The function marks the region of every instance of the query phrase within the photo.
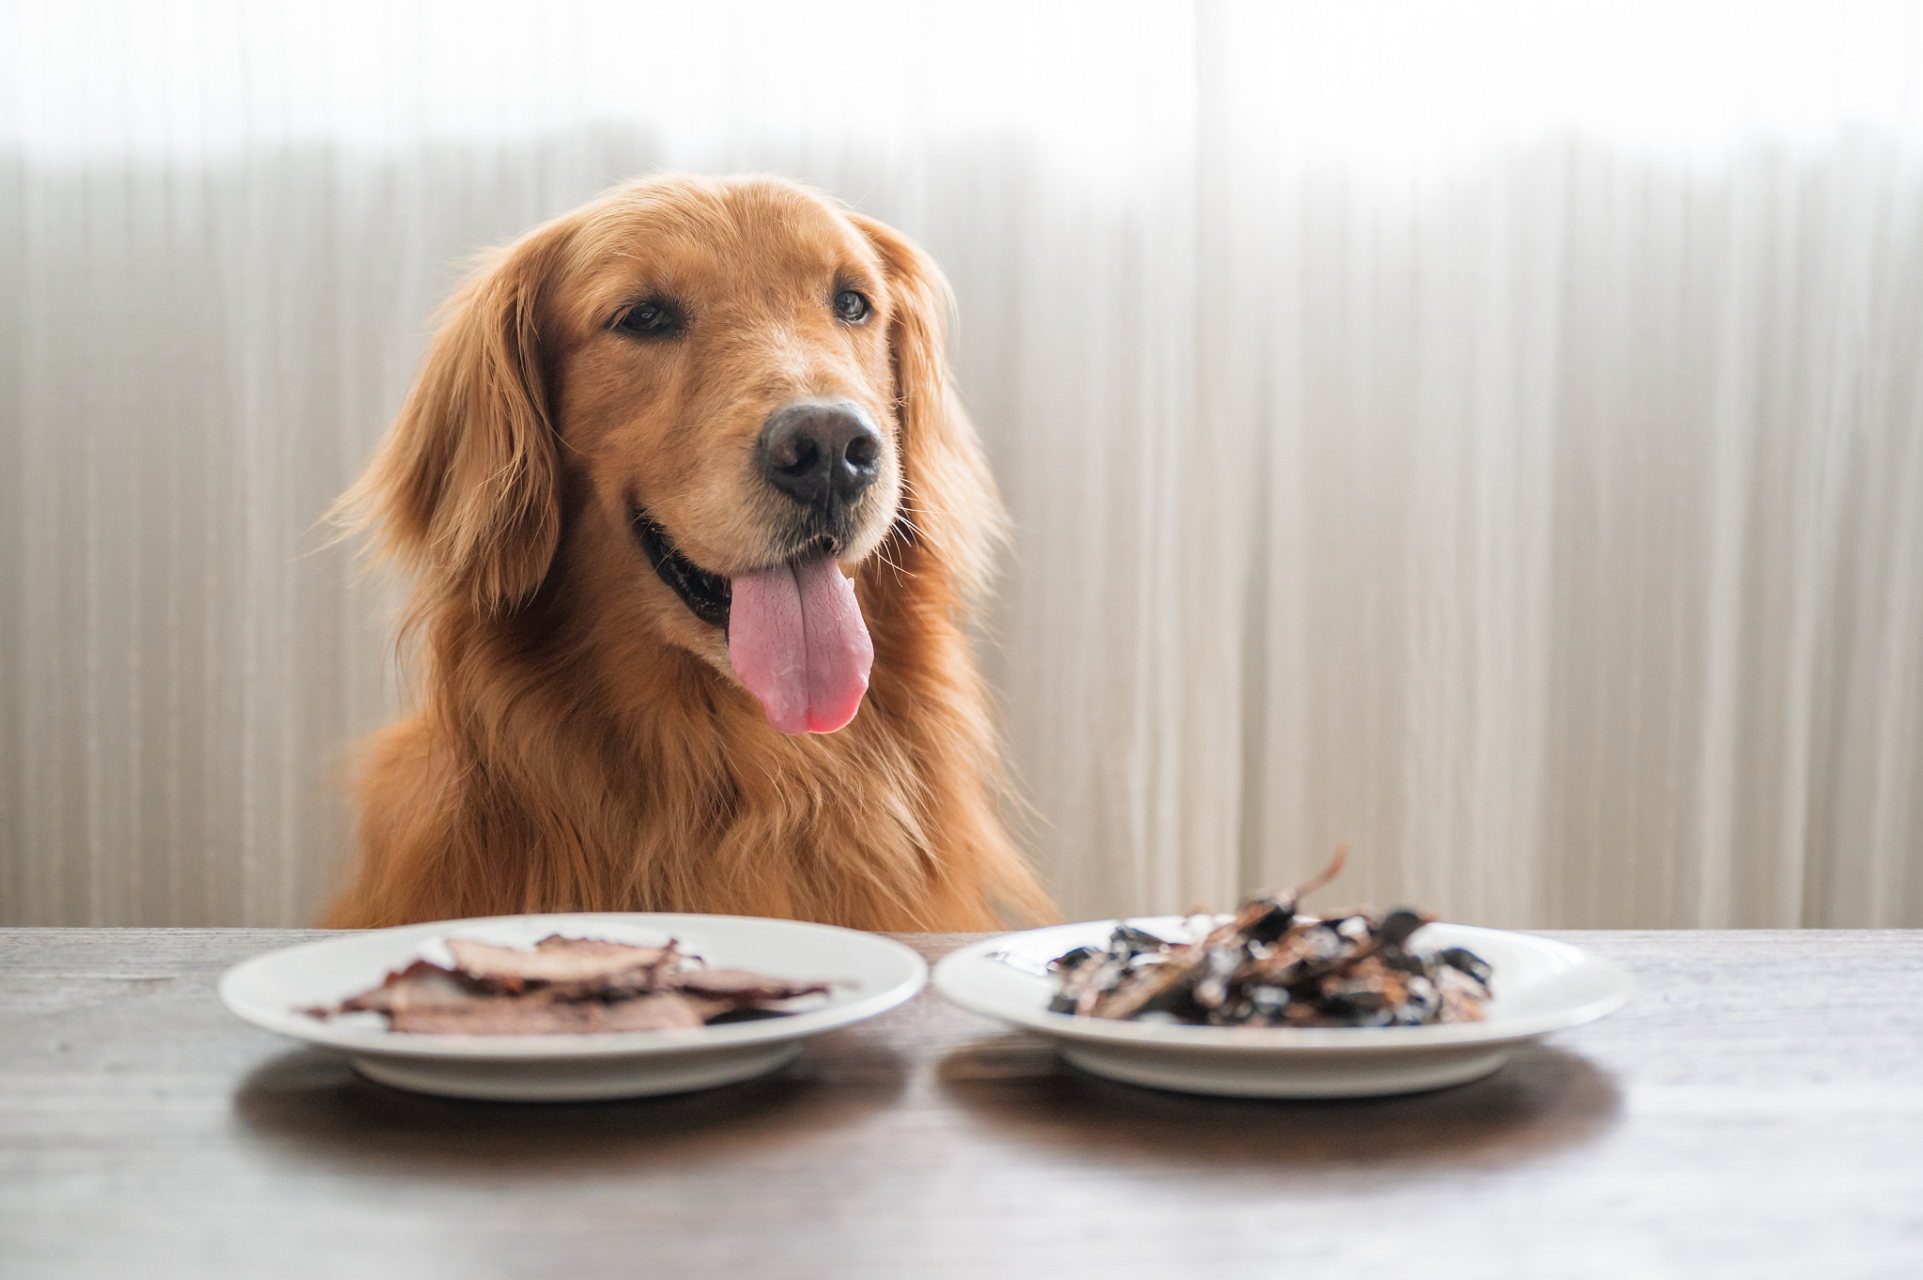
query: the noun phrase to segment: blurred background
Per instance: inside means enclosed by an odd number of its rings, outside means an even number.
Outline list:
[[[1032,812],[1024,836],[1069,917],[1173,910],[1304,877],[1349,841],[1348,898],[1417,901],[1461,920],[1511,927],[1923,925],[1923,21],[1909,4],[872,3],[62,3],[0,5],[0,924],[308,924],[339,874],[351,827],[342,784],[350,741],[395,714],[390,592],[316,527],[398,408],[437,304],[470,256],[627,178],[659,169],[788,174],[908,231],[944,264],[960,301],[954,363],[1018,529],[985,657],[1004,703],[1010,761]]]

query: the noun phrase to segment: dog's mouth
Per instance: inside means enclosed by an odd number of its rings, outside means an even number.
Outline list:
[[[631,510],[631,524],[642,547],[656,573],[678,596],[691,613],[703,622],[726,629],[730,621],[732,586],[728,578],[702,569],[680,553],[667,533],[638,507]]]
[[[787,734],[834,732],[852,720],[867,689],[873,646],[852,587],[836,563],[834,541],[822,537],[773,568],[727,577],[704,570],[680,553],[665,530],[636,505],[631,512],[631,527],[656,573],[699,620],[725,629],[731,666],[744,685],[759,699],[774,727]]]

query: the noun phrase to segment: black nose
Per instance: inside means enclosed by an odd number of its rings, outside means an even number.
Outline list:
[[[768,479],[776,488],[804,506],[827,508],[850,503],[873,483],[878,473],[882,440],[866,413],[850,400],[796,402],[769,415],[760,437],[761,464]]]

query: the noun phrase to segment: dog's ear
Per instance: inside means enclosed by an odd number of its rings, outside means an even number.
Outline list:
[[[397,560],[420,576],[423,594],[464,597],[482,613],[506,613],[534,593],[545,577],[558,543],[561,525],[558,453],[543,386],[538,315],[542,285],[560,250],[556,230],[546,227],[491,257],[450,299],[403,408],[368,468],[335,507],[336,520],[351,530],[375,529],[380,557]]]
[[[872,218],[849,215],[885,261],[890,306],[889,333],[903,461],[905,506],[914,538],[946,566],[968,599],[978,598],[993,578],[995,553],[1005,534],[1005,517],[977,435],[950,384],[946,355],[946,328],[953,301],[948,282],[929,256],[908,238]]]

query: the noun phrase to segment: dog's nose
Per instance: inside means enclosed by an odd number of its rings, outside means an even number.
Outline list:
[[[882,438],[862,408],[849,400],[796,402],[769,415],[760,437],[761,460],[767,478],[776,488],[803,505],[825,508],[852,502],[875,481],[879,470]]]

